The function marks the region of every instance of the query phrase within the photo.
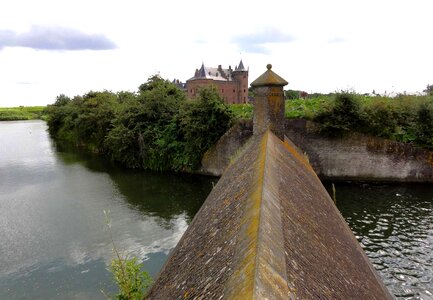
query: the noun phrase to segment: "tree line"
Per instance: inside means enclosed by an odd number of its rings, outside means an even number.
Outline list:
[[[193,170],[199,167],[204,152],[212,146],[230,127],[234,120],[233,115],[215,89],[211,87],[202,89],[197,100],[187,102],[185,93],[172,83],[157,76],[152,76],[148,81],[139,86],[138,92],[122,92],[114,93],[109,91],[93,92],[71,98],[64,95],[58,95],[54,104],[46,107],[48,129],[50,134],[56,141],[70,143],[94,152],[100,153],[129,168],[140,168],[154,170],[171,170],[178,171]]]

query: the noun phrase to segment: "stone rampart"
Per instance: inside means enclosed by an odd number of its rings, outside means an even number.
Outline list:
[[[353,133],[342,138],[330,138],[319,134],[316,125],[309,121],[299,119],[297,120],[286,120],[285,133],[308,159],[313,168],[321,179],[328,180],[378,181],[399,182],[433,182],[433,152],[417,148],[411,145],[357,133]],[[243,120],[241,124],[234,126],[204,157],[201,173],[220,176],[230,163],[238,157],[240,147],[245,144],[252,135],[252,121]]]

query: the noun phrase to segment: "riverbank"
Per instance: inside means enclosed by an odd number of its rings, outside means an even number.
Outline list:
[[[0,107],[0,121],[8,121],[29,120],[44,119],[47,117],[44,113],[45,106],[32,106],[28,107],[20,106],[18,107]]]

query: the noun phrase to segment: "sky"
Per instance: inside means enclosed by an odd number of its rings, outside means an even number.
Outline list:
[[[203,63],[209,67],[234,67],[241,59],[250,72],[249,77],[250,83],[264,72],[268,63],[273,65],[272,70],[289,82],[288,89],[327,93],[342,90],[353,90],[360,93],[420,93],[429,84],[433,84],[433,41],[432,37],[433,21],[431,14],[433,4],[432,0],[356,0],[272,0],[264,1],[222,0],[216,1],[176,0],[115,0],[0,0],[0,107],[40,105],[52,104],[58,94],[81,95],[91,90],[134,91],[151,76],[157,74],[166,79],[186,82]]]

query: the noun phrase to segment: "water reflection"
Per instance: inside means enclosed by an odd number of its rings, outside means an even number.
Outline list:
[[[103,210],[111,211],[113,237],[119,250],[136,256],[145,262],[146,271],[155,276],[166,259],[170,250],[175,246],[212,187],[213,179],[194,176],[183,176],[124,170],[98,157],[70,151],[53,145],[46,132],[46,124],[40,121],[0,123],[0,299],[98,299],[104,297],[98,289],[103,288],[113,295],[114,289],[110,275],[106,269],[112,257],[112,246],[104,226]]]
[[[213,185],[217,182],[218,178],[201,176],[189,174],[163,172],[165,173],[124,169],[98,156],[57,144],[56,147],[56,156],[66,164],[70,164],[78,163],[86,167],[89,171],[96,172],[101,172],[108,175],[128,203],[135,209],[140,210],[143,214],[151,216],[156,216],[162,219],[161,224],[168,228],[173,225],[171,221],[176,215],[185,214],[188,222],[190,222],[211,190]]]

